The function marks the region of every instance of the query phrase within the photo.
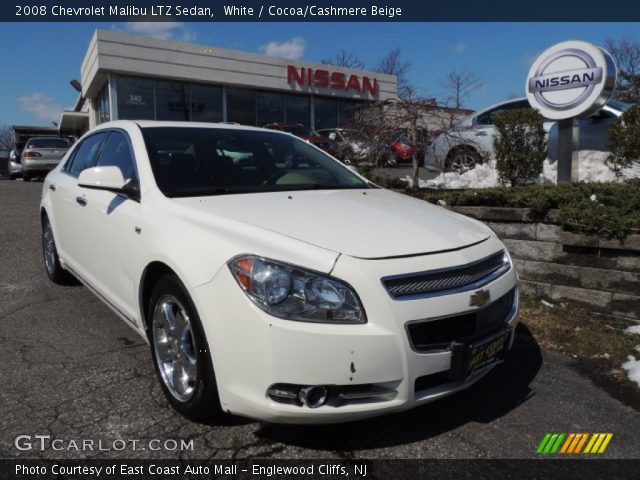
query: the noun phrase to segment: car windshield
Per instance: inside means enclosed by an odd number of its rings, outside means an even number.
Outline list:
[[[38,138],[29,140],[26,148],[35,149],[65,149],[69,147],[69,143],[66,139],[60,138]]]
[[[237,129],[182,127],[147,127],[142,129],[152,169],[159,189],[168,197],[183,197],[241,193],[325,189],[362,189],[371,188],[368,183],[329,156],[299,139],[276,132]]]

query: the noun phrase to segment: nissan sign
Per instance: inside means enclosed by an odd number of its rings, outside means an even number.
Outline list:
[[[535,60],[530,69],[526,84],[526,93],[531,106],[539,110],[544,117],[555,120],[587,116],[595,112],[605,105],[613,92],[616,81],[616,66],[610,54],[597,46],[581,41],[566,41],[550,47]]]

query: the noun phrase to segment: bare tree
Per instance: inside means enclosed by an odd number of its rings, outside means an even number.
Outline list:
[[[449,73],[445,78],[440,80],[441,87],[446,94],[449,105],[454,108],[464,108],[465,101],[474,93],[482,88],[483,84],[475,74],[465,69],[460,71],[454,70]]]
[[[4,127],[0,127],[0,149],[10,150],[14,148],[14,139],[13,132],[11,128],[7,126],[2,126]]]
[[[324,64],[347,68],[360,69],[365,69],[365,63],[359,58],[357,56],[342,49],[339,53],[336,54],[329,58],[323,59],[321,62]]]
[[[433,98],[425,98],[412,94],[404,100],[391,100],[372,102],[362,108],[354,120],[359,129],[377,150],[372,155],[375,166],[380,166],[390,155],[390,145],[398,139],[398,133],[401,132],[412,146],[412,165],[411,188],[417,189],[419,185],[419,168],[423,158],[423,150],[417,147],[425,140],[421,136],[428,133],[425,116],[434,110],[438,108]]]
[[[411,97],[415,97],[415,88],[409,81],[407,77],[412,65],[410,61],[403,61],[401,58],[401,52],[400,48],[394,48],[387,55],[382,58],[375,69],[378,72],[397,76],[397,84],[398,96],[402,99],[410,99]]]
[[[636,103],[640,101],[640,43],[634,39],[627,37],[619,40],[613,39],[607,39],[605,42],[605,48],[610,52],[617,64],[619,70],[617,84],[614,96],[620,100],[630,103]]]

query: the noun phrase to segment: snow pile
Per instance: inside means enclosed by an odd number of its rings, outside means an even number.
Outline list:
[[[630,380],[637,383],[640,387],[640,360],[636,360],[635,356],[628,355],[628,361],[623,364],[622,368],[627,371],[627,374]],[[624,332],[624,333],[632,335],[635,334],[640,335],[640,325],[629,326]],[[640,352],[640,345],[635,347],[636,351]]]
[[[436,178],[429,180],[420,180],[420,188],[449,189],[484,188],[498,186],[498,177],[494,159],[462,174],[451,172],[441,173]],[[586,150],[579,152],[579,180],[589,182],[606,182],[621,181],[606,164],[607,152]],[[547,159],[543,164],[543,171],[535,181],[540,184],[555,184],[557,177],[557,162]],[[629,178],[640,177],[640,166],[636,166],[623,170],[623,178]],[[411,178],[407,175],[406,179],[409,183]]]
[[[637,383],[640,387],[640,360],[636,360],[634,356],[628,355],[628,361],[623,364],[622,368],[627,371],[627,374],[630,380]]]
[[[624,333],[632,335],[632,334],[636,334],[640,335],[640,325],[633,325],[635,326],[631,326],[624,330]]]

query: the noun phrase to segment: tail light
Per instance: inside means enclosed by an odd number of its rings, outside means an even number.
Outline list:
[[[16,163],[20,163],[20,157],[16,152],[12,152],[10,155],[10,161]]]
[[[36,157],[40,157],[42,156],[39,152],[35,151],[26,151],[23,153],[23,157],[29,157],[33,158]]]

